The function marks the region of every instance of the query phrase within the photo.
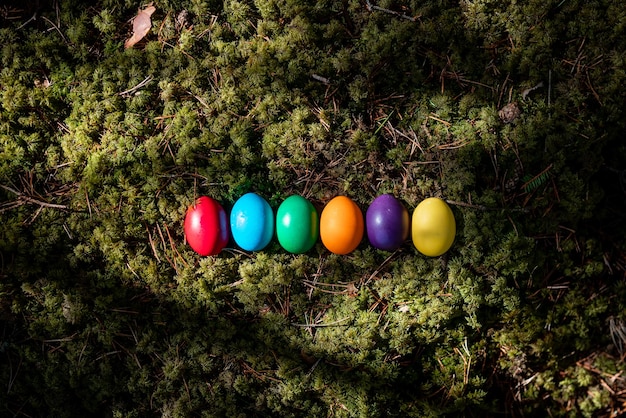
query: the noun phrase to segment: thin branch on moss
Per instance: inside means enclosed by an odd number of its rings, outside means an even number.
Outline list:
[[[603,104],[598,93],[597,93],[592,84],[588,71],[586,71],[587,84],[591,91],[593,95],[596,99],[601,107]]]
[[[354,295],[358,293],[358,289],[353,282],[347,283],[324,283],[316,281],[312,281],[307,279],[303,279],[303,284],[309,287],[313,290],[317,290],[321,292],[326,293],[337,295],[341,294]],[[340,291],[332,290],[336,288],[344,289]],[[330,288],[330,289],[323,288],[319,286],[324,286]]]
[[[373,10],[382,12],[396,16],[414,22],[415,22],[422,16],[417,16],[415,17],[411,16],[385,8],[376,5],[372,5],[370,1],[368,0],[366,2],[366,6],[368,10],[369,11],[373,11]]]
[[[142,81],[135,86],[129,89],[122,92],[119,92],[118,95],[122,96],[129,95],[135,92],[146,85],[151,81],[154,79],[151,75],[147,77]]]
[[[250,259],[254,259],[254,258],[253,254],[248,253],[244,251],[240,250],[236,248],[225,248],[222,250],[229,252],[234,255],[238,255],[237,254],[245,256],[249,258]],[[231,283],[230,286],[234,286],[235,285],[240,283],[238,282],[243,282],[243,280],[241,280],[234,283]]]
[[[11,356],[7,354],[7,356],[9,364],[9,379],[8,383],[7,392],[10,392],[18,376],[23,360],[21,355],[20,354],[19,361],[15,370],[13,370],[13,364],[11,360]]]
[[[0,185],[0,189],[1,188],[14,194],[18,196],[18,200],[11,205],[4,209],[0,209],[0,211],[11,209],[15,207],[20,206],[25,203],[35,204],[44,207],[48,208],[66,210],[68,209],[67,205],[56,204],[50,203],[28,196],[21,192],[17,190],[10,187],[4,185]]]
[[[146,226],[146,230],[148,234],[148,238],[154,255],[158,263],[162,262],[161,261],[158,255],[155,244],[153,240],[152,235],[150,232],[149,228]]]
[[[397,254],[399,254],[400,250],[395,250],[392,254],[387,257],[370,275],[366,281],[361,285],[363,286],[367,286],[382,270],[392,259],[396,257]]]
[[[547,104],[549,108],[551,104],[551,100],[552,82],[552,70],[549,70],[548,75],[548,91]]]
[[[161,239],[161,242],[165,250],[167,248],[167,244],[163,233],[161,229],[159,224],[155,224],[158,232]],[[173,260],[168,256],[167,252],[164,252],[164,256],[172,268],[176,271],[178,271],[177,266],[175,260]]]
[[[484,211],[502,211],[517,212],[521,212],[526,213],[530,210],[526,208],[510,208],[496,207],[492,207],[481,205],[472,204],[458,201],[450,200],[446,200],[447,203],[454,206],[465,207],[479,210]]]
[[[37,19],[37,12],[35,12],[31,17],[16,29],[16,30],[20,30],[21,29],[27,25],[31,22]]]
[[[189,267],[188,263],[186,262],[184,258],[180,253],[177,248],[175,240],[173,239],[171,235],[168,227],[167,224],[164,224],[164,227],[168,236],[173,255],[174,267],[177,272],[178,272],[178,266],[176,262],[176,256],[181,259],[181,260],[185,267]]]
[[[611,316],[609,319],[609,327],[610,333],[612,340],[620,355],[624,355],[626,344],[626,325],[623,320]]]
[[[60,35],[64,42],[64,43],[68,44],[67,38],[65,37],[57,25],[45,16],[42,16],[43,19],[51,25],[52,25],[52,28],[48,29],[49,30],[55,29]]]
[[[329,327],[338,326],[350,319],[349,317],[345,317],[336,321],[334,321],[330,323],[312,324],[308,324],[292,323],[293,326],[307,328],[314,328]]]
[[[310,76],[315,80],[318,81],[326,85],[329,85],[330,83],[330,79],[319,75],[314,73]]]
[[[424,154],[424,150],[421,145],[419,140],[415,132],[412,128],[409,128],[408,132],[412,133],[411,134],[410,136],[394,127],[394,131],[401,136],[407,139],[408,139],[411,144],[411,148],[410,155],[412,157],[414,153],[416,148],[420,150],[422,154]]]

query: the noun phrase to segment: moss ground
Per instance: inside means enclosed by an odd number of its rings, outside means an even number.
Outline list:
[[[29,3],[10,1],[0,6],[0,414],[10,416],[103,416],[107,417],[200,416],[388,417],[393,416],[615,416],[626,411],[626,223],[626,122],[623,88],[626,83],[626,8],[621,0],[437,1],[155,0],[150,32],[132,48],[123,48],[132,31],[131,20],[145,4],[128,1],[43,1]],[[350,195],[364,211],[377,194],[393,193],[412,210],[424,197],[439,196],[450,203],[457,221],[457,238],[450,252],[439,258],[423,257],[408,243],[392,254],[376,250],[364,242],[349,256],[332,255],[319,243],[305,255],[288,255],[275,240],[263,252],[245,253],[232,246],[215,257],[198,257],[185,243],[182,228],[186,208],[198,195],[210,195],[228,208],[248,190],[264,196],[275,209],[289,194],[302,194],[320,208],[335,195]]]

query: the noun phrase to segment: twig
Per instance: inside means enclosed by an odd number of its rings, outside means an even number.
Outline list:
[[[552,70],[549,70],[548,77],[548,92],[547,105],[550,106],[551,104],[551,99],[552,81]]]
[[[471,142],[469,141],[464,139],[460,139],[453,142],[445,144],[439,145],[436,147],[440,150],[452,150],[461,148],[465,146]]]
[[[156,247],[149,229],[147,225],[146,228],[146,229],[148,233],[148,238],[155,257],[158,263],[162,262],[161,261],[158,255],[158,253],[156,249]]]
[[[42,207],[57,209],[67,210],[69,208],[65,205],[55,204],[46,202],[27,196],[23,193],[10,187],[4,185],[0,185],[0,187],[18,196],[18,200],[21,200],[25,202],[38,205]],[[10,206],[12,208],[20,205],[18,204],[14,206]]]
[[[170,233],[169,229],[165,223],[164,226],[170,242],[170,246],[172,250],[174,263],[174,268],[178,273],[178,267],[176,261],[176,255],[180,258],[185,266],[185,267],[189,267],[188,263],[185,260],[182,256],[177,249],[175,242]]]
[[[91,219],[92,215],[92,210],[88,194],[88,193],[85,189],[86,204],[87,203],[89,216]]]
[[[225,286],[232,287],[236,287],[243,283],[244,283],[245,279],[240,279],[234,282],[230,283],[227,285]]]
[[[310,76],[315,80],[318,81],[326,85],[330,84],[330,79],[319,75],[314,73]]]
[[[380,272],[386,265],[386,264],[394,258],[399,252],[399,250],[395,250],[392,254],[387,257],[370,275],[368,279],[363,283],[363,286],[367,286]]]
[[[54,29],[59,33],[65,43],[68,44],[68,42],[67,40],[57,25],[45,16],[42,16],[42,18],[50,24],[51,24]]]
[[[609,329],[611,337],[615,346],[620,354],[623,355],[626,344],[626,324],[621,319],[615,319],[612,315],[609,319]]]
[[[396,130],[399,134],[407,139],[411,142],[411,149],[410,156],[412,156],[416,148],[420,150],[422,154],[424,154],[424,150],[421,145],[419,140],[416,134],[412,128],[408,129],[412,135],[410,136],[396,129]]]
[[[330,323],[314,324],[306,324],[292,323],[293,326],[308,328],[313,328],[328,327],[337,326],[351,318],[347,317],[346,317],[339,320]]]
[[[590,76],[588,71],[586,71],[587,84],[591,91],[593,95],[601,106],[603,106],[603,104],[598,94],[595,90],[591,82]]]
[[[93,362],[101,360],[104,358],[109,356],[118,354],[122,352],[122,350],[116,350],[114,351],[108,352],[101,355],[97,357]]]
[[[0,213],[11,210],[20,206],[21,206],[21,203],[18,201],[14,201],[12,202],[7,202],[0,205]]]
[[[483,211],[499,211],[522,212],[527,213],[529,210],[526,208],[514,208],[492,207],[488,207],[488,206],[472,204],[458,201],[450,200],[446,200],[447,203],[454,206],[464,207],[471,208]]]
[[[17,30],[19,30],[26,26],[26,25],[32,21],[37,19],[37,12],[35,12],[30,18],[16,29]]]
[[[82,362],[82,359],[85,351],[88,345],[91,331],[88,331],[87,337],[85,339],[85,343],[82,348],[79,354],[78,361],[79,366]]]
[[[353,282],[347,283],[335,283],[337,284],[329,283],[323,283],[316,281],[312,281],[307,279],[303,279],[303,284],[313,289],[321,292],[328,293],[336,295],[341,294],[354,294],[358,293],[358,289],[356,287]],[[319,286],[324,286],[328,287],[332,289],[337,288],[342,288],[343,290],[339,291],[327,289]]]
[[[251,259],[254,259],[254,255],[238,249],[236,248],[225,248],[222,250],[229,252],[234,255],[238,254],[244,256],[245,256]]]
[[[391,10],[391,9],[384,8],[376,5],[372,5],[370,1],[366,0],[366,6],[369,11],[376,10],[376,11],[380,11],[389,14],[394,15],[401,18],[415,22],[419,19],[420,16],[415,17],[409,16],[405,14]]]
[[[22,358],[20,354],[20,357],[19,362],[17,365],[15,372],[13,370],[13,366],[10,355],[7,355],[9,362],[10,373],[7,391],[7,394],[9,394],[18,376],[22,363]]]
[[[129,89],[122,92],[119,92],[118,95],[122,96],[133,93],[148,84],[153,79],[152,75],[145,78],[145,79],[135,86]]]
[[[165,250],[167,249],[167,245],[164,236],[160,227],[158,223],[157,222],[156,227],[158,232],[161,239],[161,242],[163,246],[164,250],[164,256],[170,265],[174,270],[177,270],[177,266],[175,262],[170,258]]]
[[[447,127],[451,127],[451,123],[440,118],[431,113],[428,117],[430,119],[432,119],[439,122],[443,124]]]
[[[42,343],[50,344],[51,343],[64,342],[68,342],[73,341],[76,336],[79,333],[75,333],[67,337],[58,338],[54,339],[49,339],[41,340]]]

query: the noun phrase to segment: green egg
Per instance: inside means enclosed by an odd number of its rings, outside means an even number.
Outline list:
[[[304,253],[311,249],[315,244],[319,235],[319,220],[317,212],[313,205],[304,197],[296,195],[292,195],[283,201],[277,210],[276,223],[276,230],[277,238],[281,246],[287,251],[291,253],[298,254]]]

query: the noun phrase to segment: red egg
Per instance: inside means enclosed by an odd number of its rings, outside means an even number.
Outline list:
[[[227,245],[229,238],[228,219],[225,211],[221,205],[215,200],[209,197],[203,196],[196,200],[195,204],[188,207],[184,223],[184,230],[187,241],[194,251],[203,256],[212,255],[216,255]]]

